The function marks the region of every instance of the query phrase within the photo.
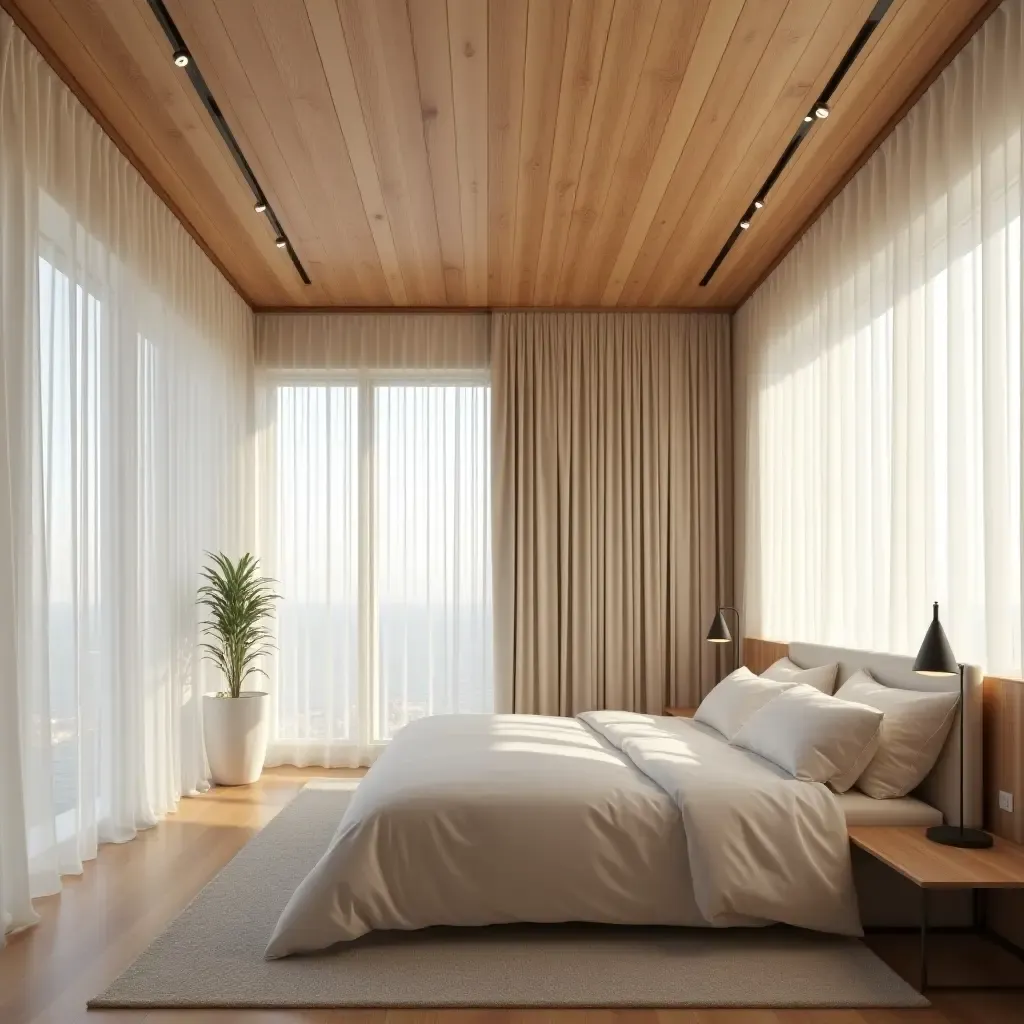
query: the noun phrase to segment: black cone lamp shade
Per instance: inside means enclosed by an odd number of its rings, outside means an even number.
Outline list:
[[[717,611],[713,621],[706,637],[706,641],[717,643],[726,643],[731,642],[732,636],[724,617],[722,609],[720,607]]]
[[[938,613],[938,602],[933,604],[933,619],[929,626],[918,652],[913,668],[916,673],[933,676],[956,675],[960,670],[940,621]]]
[[[960,772],[959,776],[960,792],[959,824],[934,826],[926,830],[926,837],[933,842],[961,848],[988,848],[994,844],[991,835],[981,830],[964,827],[963,795],[964,763],[964,666],[957,662],[939,619],[938,602],[933,604],[933,619],[925,635],[912,668],[917,673],[929,676],[959,675],[960,715]]]
[[[742,654],[740,647],[742,632],[739,613],[737,609],[730,606],[719,606],[705,639],[708,642],[722,644],[733,642],[734,638],[726,621],[724,612],[732,612],[736,618],[736,651],[734,668],[738,668],[741,662]]]

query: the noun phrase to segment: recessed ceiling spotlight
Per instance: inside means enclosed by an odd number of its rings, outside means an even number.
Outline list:
[[[739,226],[743,230],[747,230],[750,226],[750,222],[747,218],[740,221]]]
[[[826,104],[823,103],[816,106],[814,113],[818,119],[824,119],[828,117],[830,113],[830,107]]]
[[[760,198],[754,199],[754,209],[758,210],[762,209],[764,205],[764,201]]]
[[[265,213],[267,209],[267,205],[266,201],[261,199],[262,200],[257,201],[254,207],[255,212],[259,214]]]
[[[285,248],[286,244],[287,244],[286,239],[282,236],[278,236],[275,240],[275,245],[279,248]]]
[[[814,119],[814,118],[811,114],[807,114],[802,120],[806,123],[811,123]]]
[[[180,49],[173,52],[173,61],[176,66],[180,68],[186,67],[190,62],[190,57],[187,51],[183,49]]]

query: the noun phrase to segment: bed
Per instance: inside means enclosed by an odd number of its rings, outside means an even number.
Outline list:
[[[438,716],[414,722],[399,733],[359,786],[329,847],[291,897],[267,945],[267,958],[314,952],[376,930],[524,922],[583,922],[714,927],[757,926],[777,922],[839,934],[862,933],[846,824],[928,824],[957,805],[948,778],[949,749],[919,792],[901,800],[873,801],[856,792],[839,797],[821,785],[797,781],[772,763],[730,744],[715,730],[687,719],[593,711],[573,719],[507,715]],[[840,677],[869,664],[878,678],[903,687],[910,660],[791,644],[791,657],[801,665],[840,663]]]

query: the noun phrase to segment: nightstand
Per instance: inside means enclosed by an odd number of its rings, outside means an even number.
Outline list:
[[[1021,952],[985,930],[983,889],[1024,889],[1024,847],[996,837],[992,849],[962,849],[934,843],[926,839],[924,827],[856,827],[848,829],[851,842],[918,886],[921,894],[920,923],[919,989],[962,986],[929,986],[927,971],[929,896],[933,889],[971,889],[974,895],[973,912],[975,930],[986,934],[1020,956]],[[993,988],[1006,986],[976,986]]]
[[[692,718],[696,710],[696,707],[669,707],[664,709],[663,715],[667,716]]]

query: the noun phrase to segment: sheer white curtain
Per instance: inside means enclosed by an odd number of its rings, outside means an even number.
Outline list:
[[[991,18],[736,317],[738,407],[747,420],[737,452],[744,601],[750,631],[759,635],[913,653],[936,599],[958,656],[1014,677],[1022,673],[1021,405],[1022,391],[1022,128],[1024,124],[1024,1],[1009,0]]]
[[[103,841],[125,841],[172,809],[180,796],[206,787],[199,702],[206,673],[196,655],[195,586],[203,549],[224,546],[234,553],[246,534],[242,515],[253,329],[251,312],[4,13],[0,12],[0,664],[0,906],[5,931],[34,922],[30,898],[58,891],[62,874],[78,873]]]
[[[267,665],[273,707],[269,763],[336,766],[368,764],[397,728],[416,717],[440,712],[485,712],[493,708],[490,522],[490,406],[488,317],[476,315],[294,315],[257,316],[257,501],[259,552],[282,597],[276,622],[279,649]]]

